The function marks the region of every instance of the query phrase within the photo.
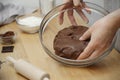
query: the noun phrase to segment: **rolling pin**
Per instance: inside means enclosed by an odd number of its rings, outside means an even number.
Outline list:
[[[22,59],[16,60],[13,58],[9,56],[6,58],[7,60],[8,61],[12,63],[13,63],[14,67],[16,71],[17,72],[29,79],[32,80],[49,80],[49,78],[50,78],[48,73],[44,72],[44,71],[39,69],[33,65],[29,63]]]

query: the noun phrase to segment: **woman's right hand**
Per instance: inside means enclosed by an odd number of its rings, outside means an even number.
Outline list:
[[[91,13],[87,6],[83,1],[84,0],[64,0],[64,1],[66,4],[60,8],[60,11],[70,8],[76,7],[75,10],[81,17],[86,23],[88,23],[88,19],[87,18],[83,12],[82,9],[84,9],[87,13]],[[69,19],[72,24],[73,25],[77,25],[77,24],[73,15],[73,10],[69,10],[67,11],[68,17]],[[64,19],[63,21],[64,13],[63,11],[59,16],[59,23],[62,24],[63,24],[63,23]]]
[[[120,26],[120,9],[119,9],[115,11],[102,18],[97,21],[84,33],[80,39],[81,40],[85,40],[90,39],[90,41],[86,48],[84,50],[80,55],[78,58],[79,60],[82,59],[92,58],[92,59],[97,57],[101,55],[101,53],[102,55],[104,51],[110,47],[108,46],[110,46],[115,35]]]

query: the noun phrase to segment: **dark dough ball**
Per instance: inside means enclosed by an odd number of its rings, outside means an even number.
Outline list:
[[[71,26],[67,28],[62,29],[64,30],[59,31],[54,40],[54,45],[53,45],[55,52],[55,54],[61,57],[69,59],[73,59],[74,60],[78,58],[78,57],[83,51],[87,45],[89,43],[90,39],[84,41],[80,41],[79,39],[84,33],[88,28],[84,26]]]

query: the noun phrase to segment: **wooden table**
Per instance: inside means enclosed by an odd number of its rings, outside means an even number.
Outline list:
[[[11,56],[17,59],[21,58],[28,61],[39,68],[42,69],[50,74],[51,80],[120,80],[120,61],[119,63],[120,58],[120,54],[114,49],[113,50],[109,56],[108,56],[98,64],[86,68],[82,68],[70,66],[66,66],[59,63],[54,60],[47,55],[44,51],[40,43],[39,35],[38,33],[34,34],[30,34],[24,33],[19,29],[17,24],[15,23],[17,22],[13,22],[13,23],[6,25],[0,28],[0,33],[4,32],[7,30],[12,30],[16,32],[17,33],[16,42],[17,43],[13,44],[15,48],[14,47],[14,52],[10,53],[4,53],[4,54],[0,52],[0,56],[0,60],[4,61],[7,56]],[[27,80],[27,79],[19,74],[16,73],[14,68],[8,62],[3,64],[1,69],[0,70],[0,80]],[[1,52],[2,47],[6,45],[0,45],[0,50]]]

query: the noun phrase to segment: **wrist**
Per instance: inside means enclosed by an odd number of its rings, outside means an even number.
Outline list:
[[[117,23],[115,18],[114,20],[112,17],[111,17],[105,16],[102,20],[103,23],[101,23],[105,25],[103,27],[108,31],[116,32],[117,31],[119,27],[118,26],[120,23]]]
[[[105,17],[107,22],[108,23],[112,25],[117,29],[120,28],[120,9],[117,10],[109,14]]]

